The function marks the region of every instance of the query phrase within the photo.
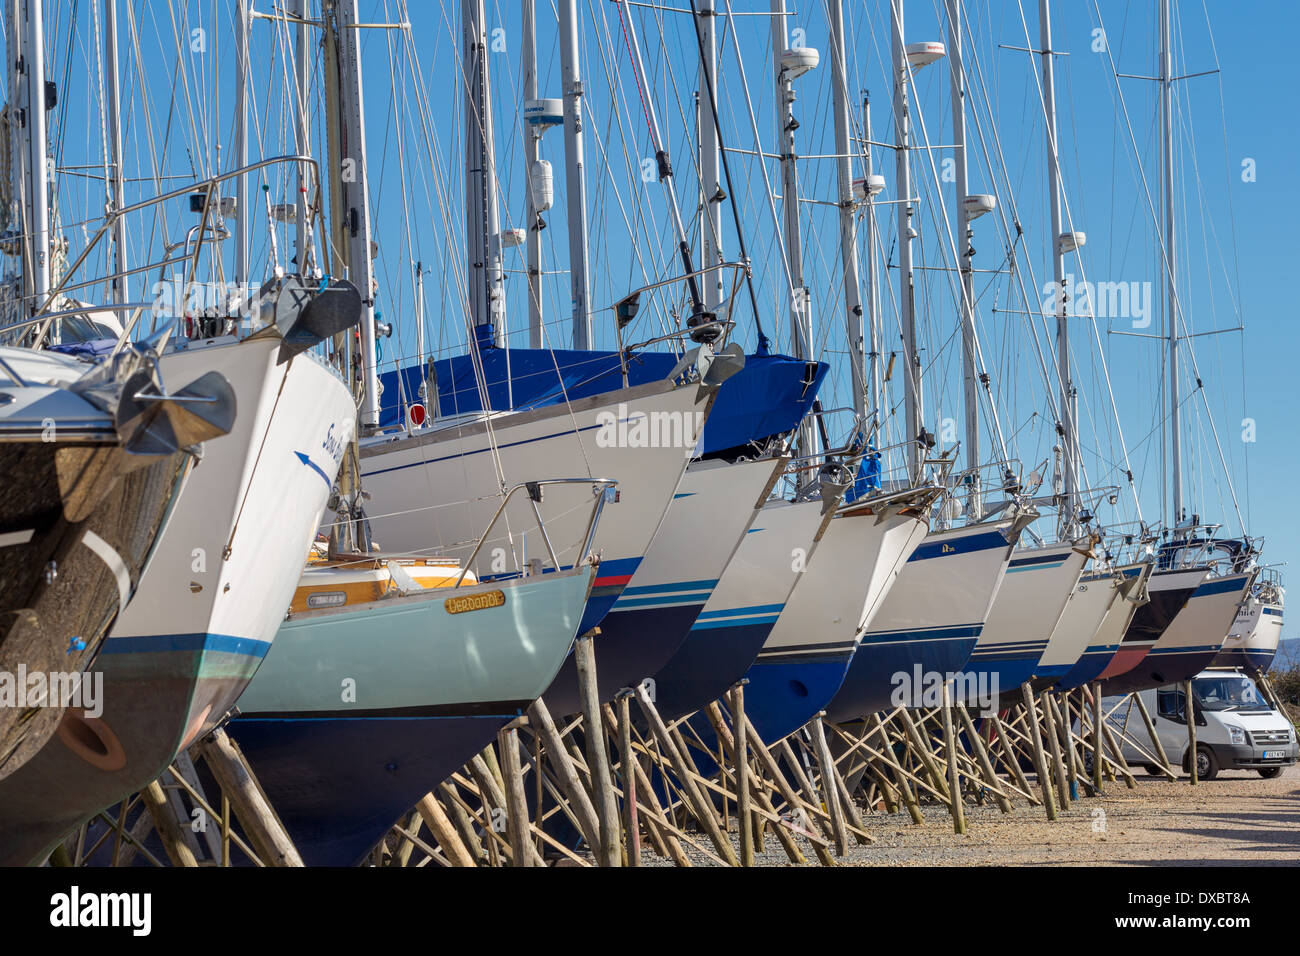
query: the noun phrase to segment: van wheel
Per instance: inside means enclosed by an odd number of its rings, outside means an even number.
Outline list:
[[[1267,779],[1272,779],[1279,776],[1283,768],[1279,766],[1263,768],[1258,769],[1258,772],[1261,777]]]
[[[1147,774],[1151,776],[1164,776],[1164,771],[1156,765],[1152,764],[1144,764],[1143,767]]]
[[[1215,779],[1219,771],[1219,763],[1212,750],[1207,745],[1199,745],[1197,749],[1197,777],[1199,781],[1210,781]],[[1187,757],[1185,756],[1183,770],[1190,773],[1190,768]]]

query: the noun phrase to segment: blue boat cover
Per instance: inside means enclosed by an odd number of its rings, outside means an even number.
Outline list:
[[[715,455],[791,431],[810,409],[829,367],[825,362],[807,362],[781,354],[747,355],[744,368],[723,384],[704,431],[703,455]],[[623,387],[618,352],[609,351],[483,348],[480,352],[490,405],[493,410],[528,409],[615,391]],[[440,412],[444,417],[483,409],[471,355],[466,354],[434,362],[430,386],[436,382]],[[382,375],[381,426],[399,425],[404,407],[416,401],[421,377],[419,365],[409,366]],[[635,386],[665,379],[678,362],[678,355],[662,352],[638,352],[628,359],[628,385]]]

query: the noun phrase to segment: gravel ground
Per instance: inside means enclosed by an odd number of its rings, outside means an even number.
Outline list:
[[[1101,798],[1081,798],[1049,824],[1042,809],[1017,803],[1011,815],[1003,815],[991,801],[986,806],[966,806],[967,835],[953,834],[951,820],[943,807],[923,807],[926,825],[913,826],[906,814],[864,813],[866,827],[877,842],[863,847],[851,840],[850,852],[838,862],[848,866],[973,865],[1300,865],[1300,767],[1291,767],[1275,779],[1265,780],[1252,772],[1223,772],[1216,780],[1191,787],[1185,776],[1176,783],[1148,777],[1138,770],[1136,790],[1128,790],[1122,782],[1108,784]],[[778,842],[770,836],[756,862],[762,866],[790,865]],[[688,855],[700,866],[712,862],[687,847]],[[673,865],[646,852],[645,865]],[[799,841],[812,866],[817,862],[807,842]]]

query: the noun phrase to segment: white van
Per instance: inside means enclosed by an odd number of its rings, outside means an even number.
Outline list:
[[[1297,760],[1296,730],[1285,715],[1272,707],[1250,677],[1235,669],[1207,669],[1192,680],[1196,733],[1198,778],[1212,781],[1220,770],[1256,770],[1263,778],[1275,777]],[[1180,763],[1184,771],[1190,771],[1183,685],[1172,685],[1140,692],[1143,702],[1153,719],[1163,747],[1171,763]],[[1103,699],[1103,707],[1113,728],[1122,731],[1148,751],[1154,750],[1136,706],[1123,695]],[[1127,739],[1123,741],[1124,758],[1132,765],[1143,765],[1152,775],[1161,771]]]

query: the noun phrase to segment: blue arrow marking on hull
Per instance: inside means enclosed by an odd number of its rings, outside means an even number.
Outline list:
[[[300,461],[311,468],[326,482],[327,488],[332,487],[332,481],[326,473],[315,463],[310,458],[307,454],[300,452],[293,453],[298,457]]]

